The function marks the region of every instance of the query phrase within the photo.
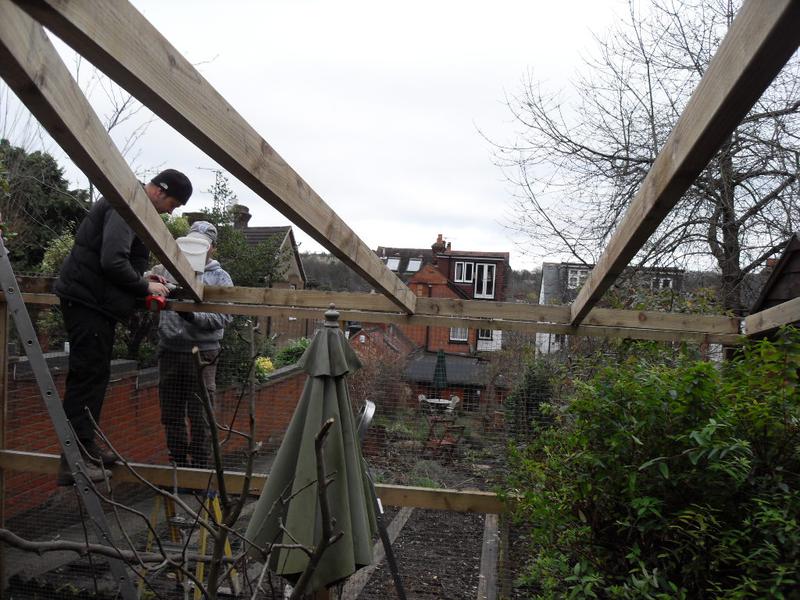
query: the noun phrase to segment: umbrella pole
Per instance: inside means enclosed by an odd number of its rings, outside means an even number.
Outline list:
[[[374,506],[376,519],[380,538],[384,547],[386,560],[388,565],[400,600],[406,600],[406,596],[393,551],[386,527],[383,518],[383,512],[376,491],[369,467],[364,460],[365,464],[365,469],[369,485],[370,492]]]
[[[404,589],[386,527],[383,518],[383,509],[378,498],[370,468],[366,458],[362,456],[363,470],[366,477],[375,513],[375,517],[381,541],[383,545],[386,559],[400,600],[406,600]],[[363,447],[365,436],[375,412],[375,404],[367,399],[359,417],[358,432],[360,443]]]

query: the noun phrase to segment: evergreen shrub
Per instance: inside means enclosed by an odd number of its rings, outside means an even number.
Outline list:
[[[530,561],[518,583],[538,598],[798,598],[800,564],[800,395],[797,376],[800,369],[800,332],[785,328],[773,339],[748,343],[734,360],[720,365],[679,356],[673,365],[655,364],[632,353],[624,362],[600,368],[589,380],[574,383],[574,392],[563,410],[553,411],[554,422],[526,445],[510,447],[511,466],[508,493],[517,496],[513,516],[530,527]]]

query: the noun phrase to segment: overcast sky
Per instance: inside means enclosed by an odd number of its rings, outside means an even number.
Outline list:
[[[511,251],[514,269],[537,267],[542,259],[522,255],[503,224],[512,190],[491,158],[492,148],[480,132],[497,141],[510,141],[515,133],[503,98],[518,91],[528,69],[535,77],[558,86],[564,86],[592,45],[592,32],[603,32],[624,9],[621,0],[520,1],[496,0],[492,2],[409,0],[403,2],[294,0],[227,1],[185,0],[133,0],[133,4],[153,23],[349,225],[373,249],[378,246],[429,247],[439,232],[458,250]],[[185,171],[196,189],[189,210],[210,204],[209,188],[217,164],[161,122],[152,123],[131,160],[136,170],[170,166]],[[232,180],[239,199],[254,215],[250,225],[282,225],[290,222],[238,181]],[[301,250],[314,251],[321,248],[295,226]]]

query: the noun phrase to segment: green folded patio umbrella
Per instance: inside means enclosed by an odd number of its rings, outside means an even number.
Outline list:
[[[309,591],[315,591],[344,579],[372,561],[372,540],[375,529],[375,517],[371,503],[349,397],[344,377],[362,365],[338,326],[338,313],[332,307],[325,314],[325,326],[317,333],[297,365],[309,374],[303,391],[245,534],[248,539],[262,548],[272,543],[318,545],[321,537],[321,516],[317,490],[316,458],[314,450],[314,438],[328,418],[335,420],[325,441],[324,456],[326,472],[335,479],[328,489],[327,497],[332,516],[335,520],[334,532],[343,531],[344,535],[324,553],[310,583]],[[268,564],[272,571],[295,582],[308,563],[308,555],[297,549],[278,549],[269,554]],[[279,530],[279,518],[282,522],[293,539]],[[249,554],[257,560],[261,557],[252,549]],[[281,498],[291,498],[286,506],[282,505]]]
[[[440,392],[448,387],[446,364],[446,358],[443,350],[438,350],[432,380],[432,387],[437,393]]]

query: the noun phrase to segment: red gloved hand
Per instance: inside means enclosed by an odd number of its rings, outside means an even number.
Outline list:
[[[167,300],[164,296],[151,294],[151,295],[146,296],[145,301],[146,307],[148,311],[153,312],[158,312],[162,310],[166,307]]]

